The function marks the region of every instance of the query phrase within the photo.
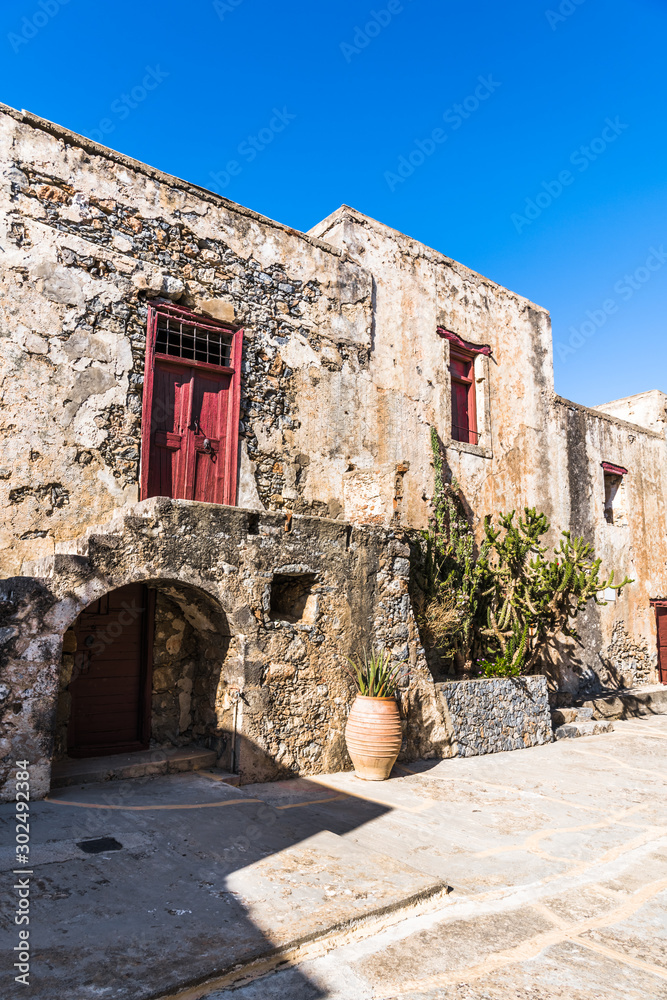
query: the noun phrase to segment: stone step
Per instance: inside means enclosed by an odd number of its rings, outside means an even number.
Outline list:
[[[566,723],[560,726],[555,731],[555,739],[557,740],[596,735],[613,731],[615,726],[609,721],[589,720]]]
[[[197,747],[184,747],[163,751],[158,749],[99,757],[92,757],[77,759],[68,758],[57,762],[52,766],[51,789],[55,788],[113,780],[118,780],[165,774],[212,769],[217,779],[238,786],[239,776],[215,770],[217,756],[215,752]]]
[[[573,707],[571,708],[563,708],[557,709],[552,712],[552,722],[555,728],[565,724],[589,721],[593,718],[593,710],[589,707]]]
[[[646,716],[667,714],[667,685],[659,684],[628,689],[607,697],[587,701],[584,706],[591,708],[594,719],[625,719]]]

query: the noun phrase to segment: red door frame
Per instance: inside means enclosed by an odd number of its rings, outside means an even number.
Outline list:
[[[230,404],[228,408],[223,504],[235,505],[237,496],[238,435],[240,414],[242,348],[243,344],[243,328],[235,330],[224,324],[169,302],[157,302],[149,304],[142,407],[142,422],[140,476],[140,500],[148,498],[149,466],[155,361],[160,359],[183,368],[202,369],[230,375]],[[160,313],[201,328],[226,333],[232,337],[230,367],[223,367],[192,360],[187,360],[156,352],[157,319]]]
[[[658,655],[658,668],[659,682],[663,684],[667,685],[667,662],[662,663],[660,653],[660,639],[659,620],[660,612],[667,614],[667,600],[661,599],[655,599],[650,601],[650,605],[655,609],[656,621],[656,644]]]

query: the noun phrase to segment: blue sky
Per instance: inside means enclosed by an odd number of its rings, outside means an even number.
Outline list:
[[[129,155],[206,187],[303,231],[344,202],[412,236],[550,309],[553,319],[557,392],[589,405],[652,388],[667,390],[666,335],[667,239],[666,0],[518,0],[451,4],[434,0],[326,0],[277,4],[262,0],[118,1],[100,5],[80,0],[15,0],[0,12],[0,99],[92,136]]]

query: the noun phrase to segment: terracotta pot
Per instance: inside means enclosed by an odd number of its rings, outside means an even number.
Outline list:
[[[358,694],[351,708],[345,730],[345,737],[348,750],[354,764],[356,774],[361,778],[367,780],[385,780],[389,775],[398,755],[402,741],[402,730],[398,703],[394,697],[384,697],[380,698],[363,696]]]

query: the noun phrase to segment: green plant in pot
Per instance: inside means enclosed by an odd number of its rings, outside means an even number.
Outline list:
[[[349,660],[351,667],[349,671],[357,687],[357,694],[350,711],[345,730],[346,744],[357,775],[364,780],[385,780],[389,775],[399,753],[402,741],[402,729],[399,708],[396,695],[402,664],[393,662],[390,652],[378,648],[357,661]]]

